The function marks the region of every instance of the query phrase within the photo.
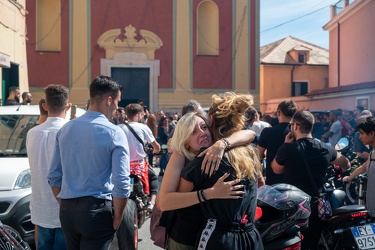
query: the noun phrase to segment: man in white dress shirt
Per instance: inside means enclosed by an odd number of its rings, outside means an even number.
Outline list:
[[[32,223],[36,225],[38,233],[36,241],[38,250],[45,249],[66,249],[65,241],[59,218],[59,205],[51,190],[47,180],[47,175],[49,171],[51,160],[55,146],[56,138],[56,134],[64,124],[69,121],[65,119],[67,110],[72,106],[68,102],[69,96],[69,92],[67,88],[61,85],[50,84],[44,89],[46,101],[44,109],[48,110],[48,118],[44,123],[31,129],[28,133],[26,143],[31,174],[32,182],[32,190],[30,206]]]

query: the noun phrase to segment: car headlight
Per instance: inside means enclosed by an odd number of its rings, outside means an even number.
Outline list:
[[[31,179],[30,170],[28,169],[20,173],[15,184],[14,189],[30,188],[31,186]]]

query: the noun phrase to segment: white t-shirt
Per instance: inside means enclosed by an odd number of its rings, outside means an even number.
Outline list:
[[[147,155],[144,151],[144,150],[143,146],[130,130],[128,128],[125,124],[119,124],[118,126],[124,131],[126,136],[128,140],[130,153],[130,161],[135,161],[144,159]],[[148,141],[146,142],[151,143],[156,140],[155,139],[150,128],[146,125],[142,123],[136,122],[129,122],[128,124],[131,126],[136,133],[142,140],[143,141]]]
[[[329,131],[331,131],[333,133],[328,139],[332,147],[334,147],[337,143],[341,137],[342,135],[342,129],[340,120],[338,120],[333,123],[332,124]]]
[[[271,127],[272,126],[268,123],[263,121],[255,121],[251,127],[251,131],[252,129],[256,134],[258,136],[260,135],[263,129],[267,127]]]

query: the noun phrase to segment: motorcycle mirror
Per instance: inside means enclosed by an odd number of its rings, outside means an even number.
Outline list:
[[[335,147],[336,148],[339,150],[341,150],[345,148],[349,145],[349,141],[348,138],[344,137],[342,138],[341,138],[338,142]]]

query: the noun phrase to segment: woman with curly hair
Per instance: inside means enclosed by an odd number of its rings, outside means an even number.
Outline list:
[[[261,238],[254,225],[254,219],[256,207],[257,180],[260,173],[260,163],[258,153],[255,147],[251,145],[232,147],[225,138],[243,129],[245,120],[244,112],[253,102],[252,96],[247,94],[235,94],[231,92],[227,92],[222,95],[212,95],[213,103],[208,113],[210,119],[213,141],[222,140],[226,146],[226,150],[217,170],[210,178],[201,174],[202,157],[194,158],[182,171],[178,192],[185,192],[196,190],[196,194],[200,202],[200,206],[207,223],[200,235],[200,239],[196,246],[199,249],[263,249]],[[207,139],[206,134],[200,131],[204,126],[200,117],[192,113],[183,116],[177,125],[171,144],[172,150],[178,151],[187,157],[191,157],[191,153],[195,150],[194,145]],[[240,179],[243,194],[241,199],[208,199],[206,189],[211,187],[223,176],[227,176],[226,181]],[[189,134],[193,126],[193,133],[193,137]],[[213,161],[211,165],[217,165]]]

